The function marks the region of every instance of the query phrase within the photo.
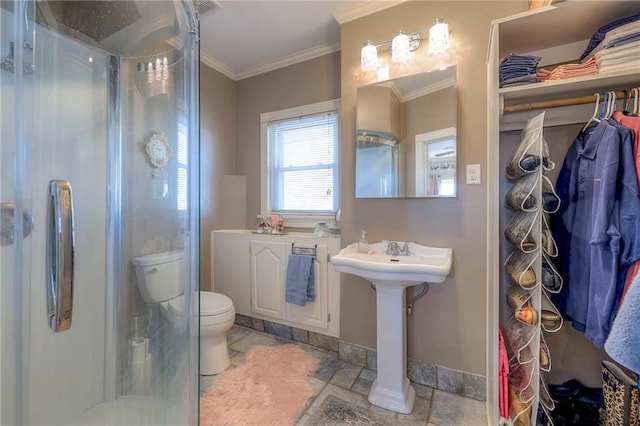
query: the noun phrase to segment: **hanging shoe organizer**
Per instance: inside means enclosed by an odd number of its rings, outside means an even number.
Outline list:
[[[513,248],[505,262],[506,282],[510,282],[506,294],[507,301],[514,313],[506,322],[504,329],[509,355],[509,394],[510,416],[514,425],[536,425],[540,406],[550,421],[550,413],[554,408],[554,402],[549,395],[545,375],[551,368],[551,358],[543,332],[555,332],[561,328],[563,320],[558,310],[551,301],[550,294],[559,292],[562,286],[562,279],[551,260],[558,255],[558,250],[549,228],[549,215],[559,210],[559,199],[551,182],[545,174],[556,166],[549,157],[549,148],[543,137],[544,112],[528,120],[522,135],[522,139],[506,169],[506,175],[512,185],[505,197],[505,203],[514,213],[504,230],[504,237]]]

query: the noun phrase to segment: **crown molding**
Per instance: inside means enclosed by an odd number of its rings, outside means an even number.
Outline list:
[[[408,1],[408,0],[377,1],[376,1],[371,0],[367,1],[364,1],[351,7],[333,12],[333,17],[340,25],[389,8]]]
[[[322,45],[270,62],[258,66],[247,68],[239,72],[235,72],[224,64],[205,52],[200,51],[200,58],[201,62],[207,65],[215,70],[236,81],[292,65],[332,53],[340,50],[340,44],[336,43],[331,45]]]
[[[396,97],[400,102],[404,102],[405,101],[405,97],[400,90],[393,80],[386,80],[388,81],[383,81],[378,83],[374,83],[375,86],[388,88]]]
[[[448,78],[420,89],[415,90],[407,93],[401,97],[401,102],[406,102],[449,87],[456,86],[456,79],[457,78],[453,77]]]
[[[340,50],[340,43],[336,43],[329,45],[325,44],[288,56],[257,66],[244,69],[236,74],[236,80],[240,80],[246,78],[261,74],[298,63],[302,62],[335,52]]]
[[[204,53],[201,49],[200,54],[200,61],[203,63],[233,80],[237,80],[236,74],[228,67],[221,62],[217,60],[213,57],[205,52]]]

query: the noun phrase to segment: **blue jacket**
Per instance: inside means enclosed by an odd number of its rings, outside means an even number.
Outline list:
[[[578,135],[568,153],[557,181],[556,190],[561,199],[561,207],[553,228],[554,236],[559,243],[560,259],[560,269],[565,281],[564,287],[557,300],[560,308],[572,320],[575,328],[585,332],[587,338],[599,348],[603,348],[618,301],[623,280],[620,272],[640,257],[640,201],[636,174],[633,160],[632,135],[629,129],[603,120],[591,133]]]

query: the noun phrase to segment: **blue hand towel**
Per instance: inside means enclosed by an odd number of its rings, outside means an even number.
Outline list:
[[[315,301],[315,296],[313,262],[314,256],[296,255],[289,256],[286,280],[286,302],[295,304],[299,306],[304,306],[307,301]]]
[[[633,371],[640,374],[640,280],[640,273],[633,280],[626,294],[611,328],[610,333],[605,343],[605,350],[614,360]]]

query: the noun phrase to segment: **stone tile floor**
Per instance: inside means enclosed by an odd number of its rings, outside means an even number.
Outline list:
[[[371,386],[376,376],[376,372],[339,360],[336,352],[329,351],[303,343],[297,342],[241,326],[235,324],[227,335],[232,368],[244,363],[244,355],[250,348],[260,345],[296,344],[320,361],[320,368],[308,378],[314,393],[297,420],[297,426],[359,424],[390,425],[465,426],[482,426],[487,425],[485,402],[415,384],[416,398],[412,413],[407,415],[393,412],[370,404],[367,397]],[[203,395],[214,382],[216,376],[200,376],[200,390]]]

